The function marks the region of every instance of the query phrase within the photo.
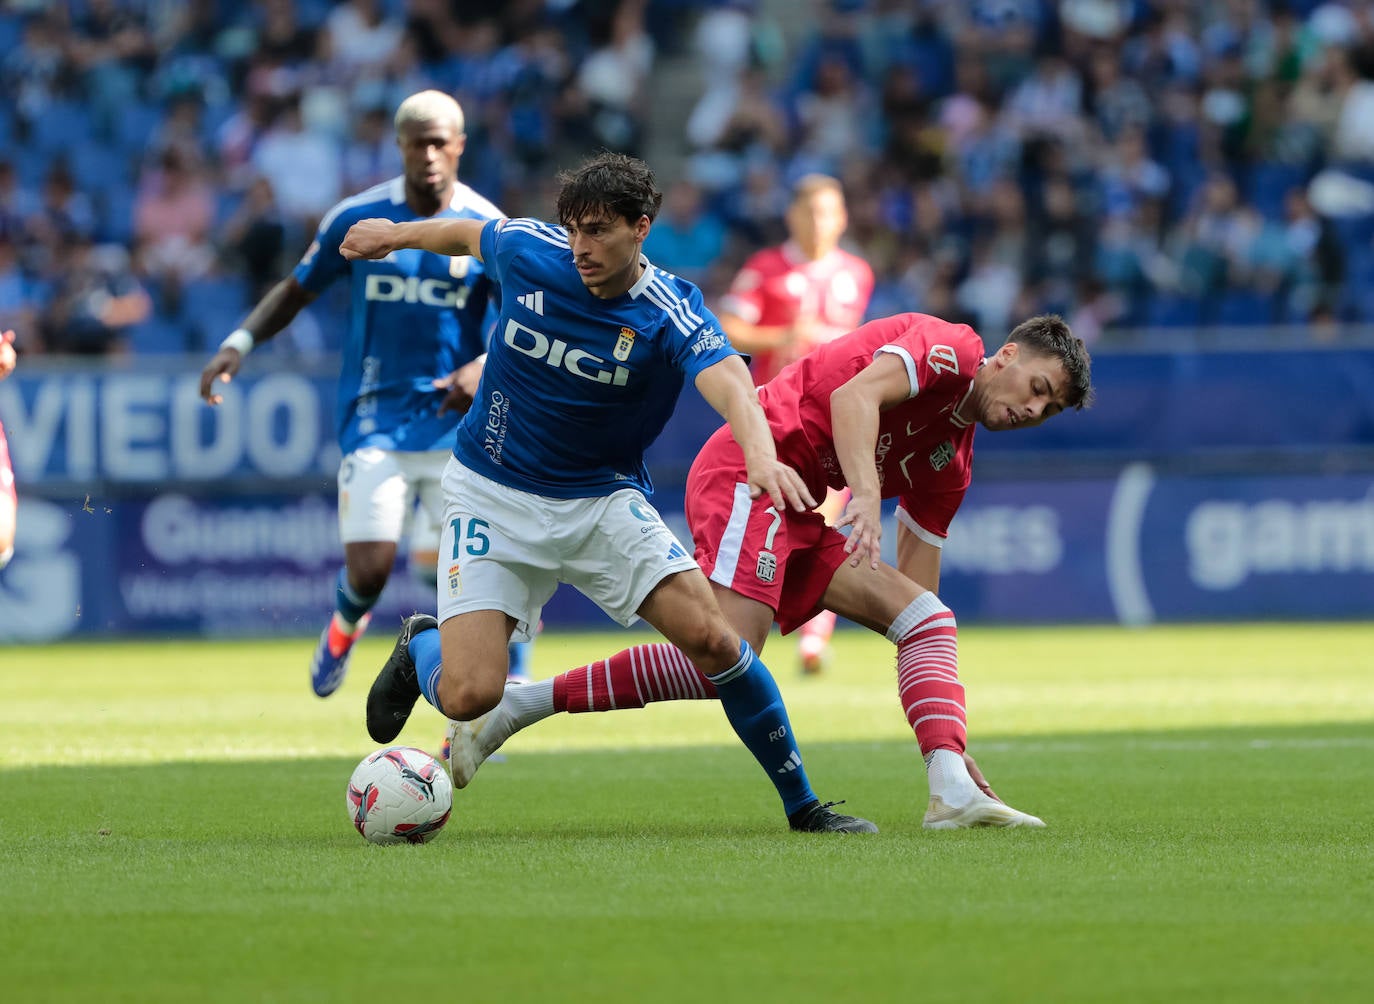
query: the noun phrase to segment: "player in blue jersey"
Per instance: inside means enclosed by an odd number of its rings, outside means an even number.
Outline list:
[[[351,298],[337,402],[338,438],[343,456],[338,475],[339,526],[346,560],[336,579],[336,610],[320,638],[311,663],[311,687],[323,698],[343,684],[350,653],[390,575],[405,527],[409,521],[413,564],[433,574],[443,507],[440,481],[457,422],[470,403],[480,375],[490,283],[480,261],[465,255],[452,256],[416,250],[399,251],[383,261],[349,261],[339,254],[339,244],[354,221],[375,216],[400,221],[434,218],[488,220],[502,215],[493,204],[456,179],[465,140],[463,111],[454,99],[438,91],[422,91],[403,100],[395,115],[396,140],[402,156],[404,174],[340,202],[324,217],[312,244],[292,273],[275,285],[220,347],[201,373],[201,394],[211,405],[221,402],[218,385],[230,381],[253,346],[278,334],[332,282],[347,277]]]
[[[643,454],[670,417],[686,377],[726,420],[746,459],[748,496],[768,495],[775,506],[803,511],[816,505],[796,471],[780,462],[747,367],[733,349],[694,285],[653,267],[640,251],[662,199],[647,164],[622,154],[601,154],[560,179],[557,227],[534,220],[396,222],[372,219],[353,225],[340,250],[348,258],[380,259],[406,247],[479,258],[501,289],[501,310],[473,406],[462,420],[444,479],[446,500],[436,618],[418,614],[407,620],[367,699],[367,726],[375,742],[394,741],[420,695],[452,720],[471,720],[490,712],[503,698],[507,639],[527,636],[560,581],[571,583],[623,625],[642,618],[682,649],[716,686],[729,722],[774,782],[793,830],[876,833],[873,823],[836,812],[813,794],[777,685],[768,670],[723,616],[704,573],[647,501],[652,489]]]

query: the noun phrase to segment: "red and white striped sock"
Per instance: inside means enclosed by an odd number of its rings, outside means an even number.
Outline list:
[[[717,699],[716,687],[675,647],[663,642],[636,646],[619,652],[608,658],[563,673],[553,679],[554,711],[575,713],[645,707],[648,703],[663,701]]]
[[[906,717],[915,734],[922,753],[927,757],[936,749],[946,749],[962,755],[967,743],[965,691],[958,678],[957,629],[953,613],[931,592],[924,592],[895,618],[886,636],[897,645],[898,690]]]

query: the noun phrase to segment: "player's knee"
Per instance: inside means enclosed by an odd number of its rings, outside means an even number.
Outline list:
[[[360,596],[376,596],[384,589],[389,576],[390,566],[367,560],[350,562],[348,569],[349,586]]]
[[[723,672],[738,662],[740,657],[740,636],[721,616],[704,620],[688,629],[678,644],[684,653],[699,669],[708,674]]]
[[[441,711],[447,718],[463,721],[473,720],[492,710],[499,704],[504,692],[504,678],[493,677],[494,683],[489,683],[483,680],[461,679],[445,674],[438,683],[436,693]]]

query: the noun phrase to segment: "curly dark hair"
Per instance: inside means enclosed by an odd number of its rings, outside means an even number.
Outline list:
[[[1090,406],[1095,395],[1091,382],[1091,358],[1083,340],[1074,336],[1068,324],[1059,315],[1047,314],[1030,318],[1017,325],[1007,337],[1006,342],[1013,342],[1038,355],[1056,357],[1062,362],[1068,377],[1067,405],[1079,410]]]
[[[657,216],[663,197],[656,184],[654,173],[643,160],[619,153],[602,152],[570,171],[561,172],[557,178],[560,187],[556,203],[557,219],[565,225],[590,217],[605,215],[620,217],[633,224],[645,215],[651,222]]]

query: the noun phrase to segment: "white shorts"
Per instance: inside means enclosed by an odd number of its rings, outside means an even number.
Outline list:
[[[441,480],[447,460],[453,455],[448,451],[403,452],[364,447],[345,456],[341,462],[338,477],[338,512],[340,536],[343,543],[381,541],[400,542],[408,527],[411,550],[433,550],[437,547],[444,504]]]
[[[637,611],[653,588],[669,575],[698,568],[690,549],[683,546],[639,490],[627,488],[608,496],[565,500],[534,495],[497,484],[451,459],[442,478],[447,503],[440,546],[437,591],[440,623],[461,613],[498,609],[518,621],[512,641],[528,641],[539,622],[541,611],[561,581],[571,584],[623,626],[637,621]]]

